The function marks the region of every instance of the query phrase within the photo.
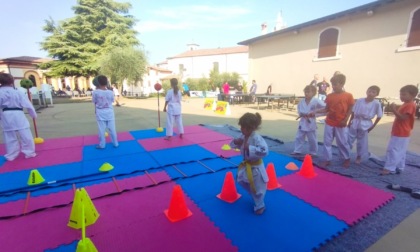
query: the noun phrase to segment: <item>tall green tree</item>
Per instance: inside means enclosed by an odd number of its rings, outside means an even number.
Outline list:
[[[130,47],[116,47],[106,54],[100,59],[100,68],[99,72],[109,77],[112,83],[122,84],[126,78],[127,82],[136,86],[137,82],[141,80],[146,71],[147,61],[144,52],[140,50]]]
[[[53,19],[46,20],[43,30],[50,34],[44,41],[40,43],[42,49],[48,52],[49,56],[56,60],[41,65],[41,68],[49,68],[49,76],[85,76],[96,75],[99,68],[98,59],[116,47],[130,47],[139,45],[139,41],[136,37],[137,32],[133,28],[136,22],[135,18],[128,14],[131,4],[129,3],[119,3],[112,0],[78,0],[78,4],[72,8],[76,16],[56,23]]]

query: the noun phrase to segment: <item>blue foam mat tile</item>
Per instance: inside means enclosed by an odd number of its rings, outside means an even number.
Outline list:
[[[69,244],[60,245],[59,247],[51,249],[47,249],[43,251],[45,252],[72,252],[76,251],[79,240],[76,240]]]
[[[142,139],[155,138],[162,137],[166,136],[166,130],[165,127],[163,132],[157,132],[156,129],[138,130],[128,132],[137,140]]]
[[[286,166],[289,162],[293,162],[297,164],[297,166],[300,166],[302,162],[298,161],[291,157],[285,156],[274,152],[270,152],[269,155],[264,158],[264,163],[266,167],[271,162],[273,163],[275,168],[277,177],[288,175],[293,173],[297,171],[292,171],[285,168]]]
[[[214,159],[210,159],[204,160],[199,161],[211,169],[215,171],[217,171],[225,169],[230,169],[237,168],[237,166],[229,162],[222,158],[218,158]]]
[[[337,234],[348,228],[345,223],[328,214],[317,209],[286,192],[280,189],[267,192],[265,200],[267,210],[260,216],[255,215],[253,211],[253,201],[249,194],[237,184],[237,190],[243,196],[233,203],[226,203],[215,196],[220,193],[225,174],[222,171],[205,176],[199,176],[186,180],[178,181],[184,191],[206,214],[234,244],[241,251],[255,251],[257,247],[259,251],[311,251]],[[244,237],[252,237],[252,239],[244,239]]]
[[[135,140],[130,140],[132,141],[127,141],[119,142],[119,144],[118,148],[114,148],[112,144],[111,143],[107,143],[105,149],[95,149],[96,145],[92,145],[84,146],[83,151],[83,160],[90,160],[109,157],[113,157],[131,154],[145,152],[145,149]]]
[[[0,170],[1,168],[5,162],[7,162],[6,158],[4,156],[0,156]]]
[[[44,195],[53,192],[63,191],[66,187],[62,188],[58,185],[69,183],[79,180],[81,175],[83,174],[81,162],[73,163],[43,167],[37,169],[41,175],[46,180],[42,184],[30,186],[27,185],[31,170],[25,170],[1,174],[0,179],[0,196],[1,194],[9,189],[10,193],[4,193],[8,197],[0,197],[0,203],[26,198],[25,192],[29,191],[33,192],[32,195]],[[14,192],[19,192],[21,193],[10,194]]]
[[[162,166],[166,166],[174,164],[185,163],[197,160],[201,160],[211,158],[216,158],[217,156],[213,153],[197,145],[190,145],[188,146],[183,146],[175,148],[159,150],[149,152],[152,157]]]

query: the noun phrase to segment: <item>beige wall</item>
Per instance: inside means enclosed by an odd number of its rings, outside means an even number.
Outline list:
[[[368,86],[376,84],[381,87],[381,97],[398,97],[400,88],[407,84],[420,84],[420,49],[402,52],[396,52],[400,47],[404,47],[411,14],[416,9],[420,7],[420,2],[415,0],[408,0],[395,3],[387,4],[383,7],[374,10],[374,14],[370,16],[365,12],[305,28],[297,32],[290,32],[259,41],[250,45],[249,58],[249,81],[255,79],[259,85],[257,93],[264,93],[269,83],[273,83],[273,93],[293,93],[297,95],[302,95],[304,86],[312,80],[314,74],[318,73],[321,80],[324,75],[329,79],[336,70],[343,72],[347,77],[346,90],[352,93],[356,98],[365,96],[365,92]],[[340,30],[339,36],[338,59],[316,61],[318,49],[319,37],[320,32],[332,26]]]

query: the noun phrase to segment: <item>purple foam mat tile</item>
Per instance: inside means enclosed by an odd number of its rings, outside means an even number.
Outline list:
[[[28,169],[35,169],[41,167],[63,164],[69,163],[78,162],[82,160],[82,152],[83,146],[79,146],[77,147],[73,147],[40,151],[37,152],[37,156],[32,158],[27,159],[21,154],[15,160],[4,163],[0,170],[0,173],[9,172]]]
[[[76,230],[68,227],[67,225],[71,210],[71,205],[59,208],[53,208],[17,218],[8,219],[0,221],[1,229],[0,242],[2,251],[44,251],[44,249],[57,247],[62,244],[67,244],[77,239],[80,239],[80,230]],[[7,232],[2,231],[7,229]]]
[[[57,206],[57,205],[61,205],[68,204],[72,202],[74,198],[74,194],[73,190],[66,190],[68,191],[63,191],[35,197],[31,197],[28,203],[28,212],[34,211],[40,209]]]
[[[88,136],[84,136],[83,140],[83,144],[86,145],[94,145],[99,143],[98,136],[99,135],[90,135]],[[134,137],[128,132],[117,132],[117,138],[119,142],[126,141],[134,140]],[[106,142],[109,143],[111,142],[111,137],[108,135],[106,138]]]
[[[207,128],[203,126],[197,125],[189,125],[184,127],[184,133],[186,134],[201,133],[214,132],[214,131]],[[180,131],[176,128],[175,127],[174,132],[178,134],[179,132]]]
[[[184,138],[189,140],[197,144],[214,142],[219,141],[231,141],[232,137],[227,135],[223,134],[213,131],[209,130],[211,131],[204,133],[206,134],[200,133],[185,134]]]
[[[193,145],[194,143],[184,137],[182,139],[177,136],[173,136],[170,140],[165,140],[164,137],[156,138],[142,139],[138,140],[138,142],[145,150],[150,151],[179,147],[184,146]]]
[[[43,144],[36,144],[35,147],[36,151],[41,151],[45,150],[58,149],[72,147],[78,147],[83,146],[83,136],[78,136],[74,137],[65,137],[63,138],[45,139]]]
[[[240,151],[236,151],[235,149],[225,150],[222,149],[223,145],[231,143],[230,142],[230,140],[223,140],[219,141],[206,143],[200,143],[199,145],[204,148],[216,154],[216,155],[228,158],[229,157],[241,155]]]
[[[143,174],[133,177],[121,179],[119,179],[116,181],[120,190],[129,190],[135,188],[147,187],[148,186],[154,185],[160,182],[165,181],[169,181],[170,179],[166,174],[166,173],[162,171],[160,172],[144,174]]]
[[[316,168],[313,169],[317,173],[316,177],[308,179],[296,173],[278,178],[279,183],[282,185],[281,189],[286,191],[299,198],[339,219],[344,221],[349,225],[353,225],[368,215],[394,198],[393,194],[370,186],[343,176]]]
[[[126,192],[117,196],[107,197],[93,201],[96,207],[101,216],[95,224],[89,227],[88,234],[89,235],[99,251],[137,251],[140,247],[145,251],[237,251],[237,249],[200,210],[184,193],[186,204],[188,208],[193,214],[189,217],[181,221],[173,223],[168,220],[163,212],[169,207],[172,191],[175,183],[166,183],[158,186],[145,189]]]
[[[26,199],[22,199],[24,200],[10,201],[12,202],[2,203],[0,205],[0,217],[13,216],[21,215],[23,213],[25,205]]]

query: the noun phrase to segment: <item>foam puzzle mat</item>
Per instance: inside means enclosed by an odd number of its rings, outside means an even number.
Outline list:
[[[221,148],[231,141],[232,137],[198,125],[185,126],[185,133],[182,139],[175,135],[170,141],[164,140],[165,132],[160,133],[152,129],[118,133],[120,147],[114,148],[109,142],[104,150],[95,149],[97,136],[83,136],[54,139],[46,139],[44,144],[36,145],[38,156],[29,160],[21,156],[15,161],[9,162],[0,156],[0,246],[3,251],[75,251],[81,236],[81,231],[68,226],[76,188],[85,188],[99,215],[97,221],[86,228],[86,235],[100,251],[308,251],[312,251],[359,222],[393,199],[393,194],[337,174],[313,167],[316,176],[309,178],[299,175],[299,170],[290,170],[285,167],[292,162],[298,167],[302,167],[301,161],[273,152],[264,159],[265,166],[272,162],[280,188],[266,191],[266,212],[260,216],[254,214],[252,197],[236,183],[237,192],[242,196],[232,204],[221,200],[215,196],[221,193],[227,173],[231,172],[235,176],[238,164],[243,160],[238,150]],[[177,186],[181,186],[186,205],[192,216],[176,222],[169,221],[164,212],[170,207],[174,190]],[[28,185],[28,180],[35,169],[46,181],[35,185]],[[106,164],[114,168],[106,172],[99,169]],[[4,156],[4,145],[0,150]]]

